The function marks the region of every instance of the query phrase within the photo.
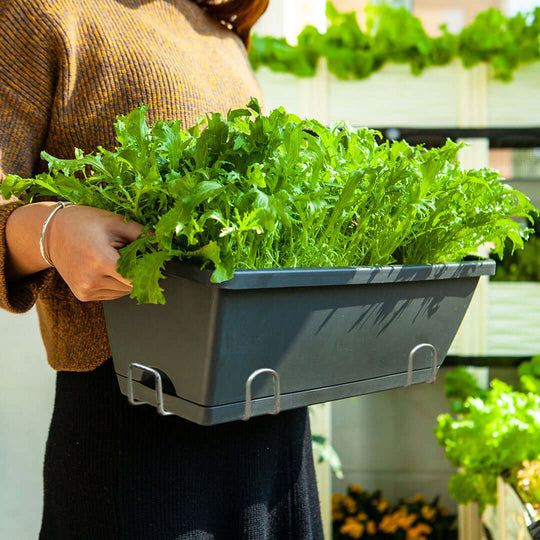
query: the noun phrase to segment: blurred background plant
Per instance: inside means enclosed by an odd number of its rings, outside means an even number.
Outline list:
[[[338,479],[343,479],[343,469],[341,461],[336,451],[329,441],[328,438],[323,435],[313,433],[312,436],[312,444],[314,455],[318,462],[318,463],[327,462],[332,471]]]
[[[516,488],[522,499],[537,508],[540,499],[540,355],[520,365],[518,369],[520,383],[519,390],[497,379],[492,380],[487,390],[480,387],[473,376],[463,367],[458,367],[446,377],[445,393],[450,403],[451,414],[439,415],[435,435],[444,448],[447,459],[460,470],[450,478],[449,489],[450,495],[461,504],[477,502],[482,510],[488,505],[497,505],[497,494],[496,483],[499,476]]]
[[[334,540],[346,540],[362,538],[368,538],[374,540],[392,539],[399,540],[453,540],[457,538],[457,531],[455,527],[456,515],[450,515],[446,508],[438,504],[438,496],[429,502],[421,493],[410,499],[399,501],[397,505],[391,505],[382,495],[380,490],[372,492],[365,491],[358,484],[348,486],[347,494],[334,493],[332,497],[332,517]]]
[[[502,258],[496,255],[491,256],[497,262],[497,270],[495,275],[490,279],[497,281],[540,281],[540,242],[539,238],[540,232],[540,220],[537,216],[533,226],[535,231],[525,243],[524,249],[512,252],[512,247],[510,242],[505,243],[504,253]]]
[[[540,519],[540,460],[527,460],[517,465],[511,472],[510,477],[513,486],[516,490],[523,502],[529,505],[533,509],[535,521]]]
[[[320,57],[326,57],[329,71],[341,79],[362,79],[381,69],[386,63],[409,63],[412,74],[419,75],[426,67],[447,65],[455,58],[460,58],[465,67],[472,67],[483,61],[492,65],[494,78],[509,82],[519,65],[540,60],[540,49],[538,45],[540,33],[540,6],[530,13],[507,16],[497,9],[491,8],[479,13],[473,21],[458,33],[451,33],[445,24],[440,26],[438,36],[432,37],[427,33],[420,19],[412,14],[406,7],[397,7],[381,4],[368,4],[365,9],[366,24],[364,29],[360,26],[356,11],[339,12],[332,2],[327,2],[328,28],[322,33],[314,25],[307,25],[297,37],[297,43],[293,45],[284,38],[254,35],[249,55],[253,69],[265,66],[274,71],[291,73],[300,77],[311,77],[315,75]]]

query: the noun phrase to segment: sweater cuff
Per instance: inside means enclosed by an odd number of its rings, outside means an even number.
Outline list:
[[[31,275],[17,281],[8,283],[6,277],[7,255],[6,227],[7,221],[12,212],[25,203],[19,201],[11,202],[0,204],[0,307],[14,313],[23,313],[31,309],[35,303],[40,293],[51,281],[55,272],[53,268],[47,269]]]

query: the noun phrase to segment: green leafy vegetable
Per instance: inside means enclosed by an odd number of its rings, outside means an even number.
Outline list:
[[[364,79],[388,63],[409,63],[412,74],[419,75],[426,67],[449,64],[454,58],[460,57],[465,67],[471,67],[481,62],[489,62],[493,67],[494,78],[510,81],[514,72],[521,64],[540,60],[540,6],[529,15],[518,14],[510,18],[492,8],[479,14],[474,21],[457,35],[449,33],[445,26],[441,26],[441,35],[433,37],[427,35],[420,20],[412,15],[406,8],[395,8],[385,5],[367,5],[367,22],[365,31],[360,29],[355,12],[339,13],[329,1],[327,7],[328,27],[326,33],[320,33],[312,26],[305,27],[300,34],[296,46],[291,45],[283,38],[253,36],[250,52],[250,60],[254,69],[264,65],[277,72],[289,72],[301,77],[311,77],[315,75],[319,59],[325,56],[330,73],[341,79]]]
[[[486,395],[486,391],[480,387],[473,375],[472,375],[465,367],[460,366],[446,375],[445,384],[445,397],[450,401],[450,408],[453,413],[460,414],[467,410],[465,403],[469,397],[484,399]]]
[[[510,19],[499,11],[493,8],[479,14],[473,23],[464,29],[460,35],[459,50],[464,66],[469,67],[483,61],[490,62],[494,69],[494,77],[506,81],[511,81],[513,73],[521,63],[536,61],[540,60],[540,7],[537,7],[528,22],[527,17],[519,13]]]
[[[460,146],[449,140],[440,150],[409,146],[406,142],[378,143],[378,132],[366,129],[354,130],[344,123],[328,128],[313,120],[301,120],[280,108],[263,116],[259,104],[253,99],[247,109],[231,110],[225,118],[213,113],[185,132],[178,121],[158,121],[152,128],[145,123],[145,106],[116,121],[119,147],[113,152],[100,148],[94,156],[77,151],[74,160],[61,160],[45,154],[50,170],[32,180],[9,176],[0,188],[4,197],[18,196],[30,201],[36,196],[48,195],[114,212],[143,224],[143,233],[153,230],[154,236],[144,236],[121,250],[119,273],[133,280],[133,296],[144,302],[165,302],[158,282],[166,263],[173,258],[190,259],[213,268],[212,281],[219,282],[232,277],[235,269],[437,263],[461,260],[487,241],[494,242],[496,252],[501,254],[507,236],[518,249],[530,232],[510,218],[514,215],[525,217],[534,210],[527,197],[502,182],[499,173],[490,169],[463,171],[455,159]]]
[[[522,363],[518,368],[518,374],[522,391],[534,393],[540,395],[540,356],[535,356],[530,361]]]
[[[452,465],[461,470],[450,479],[449,492],[455,500],[462,504],[474,501],[479,503],[481,510],[487,505],[496,504],[496,481],[498,476],[504,476],[523,461],[540,459],[540,395],[536,392],[540,389],[539,368],[540,357],[530,362],[522,364],[519,371],[523,391],[518,391],[497,379],[492,381],[489,390],[483,391],[466,379],[462,370],[447,381],[447,392],[452,399],[456,399],[456,389],[460,381],[465,382],[471,392],[470,397],[465,397],[462,389],[460,399],[464,398],[457,416],[446,414],[439,416],[435,434],[441,445],[445,448],[446,456]]]
[[[514,252],[512,244],[510,240],[506,241],[502,258],[496,255],[493,257],[497,263],[497,270],[495,275],[490,279],[498,281],[532,281],[536,282],[540,281],[540,242],[539,238],[540,230],[540,219],[536,219],[533,226],[535,234],[530,236],[525,244],[523,249]]]

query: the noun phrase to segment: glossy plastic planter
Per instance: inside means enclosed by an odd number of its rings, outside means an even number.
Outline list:
[[[219,284],[210,283],[210,273],[186,264],[175,263],[168,266],[163,284],[167,305],[139,305],[127,298],[104,303],[111,348],[121,390],[133,404],[140,402],[157,406],[161,413],[169,412],[201,424],[210,425],[433,380],[466,312],[480,276],[494,274],[495,263],[490,261],[440,265],[296,269],[238,270],[232,280]]]

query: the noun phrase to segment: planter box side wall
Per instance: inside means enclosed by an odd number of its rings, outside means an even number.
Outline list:
[[[167,306],[143,304],[137,306],[135,301],[125,298],[105,303],[105,312],[110,342],[117,373],[126,376],[129,363],[136,362],[158,370],[168,376],[174,386],[175,394],[195,403],[203,403],[211,396],[213,379],[212,374],[208,372],[212,365],[211,358],[213,353],[216,316],[218,310],[219,293],[215,289],[170,276],[162,284],[167,300]],[[136,370],[133,375],[136,380],[141,380],[141,373]],[[178,373],[178,365],[188,366]]]

